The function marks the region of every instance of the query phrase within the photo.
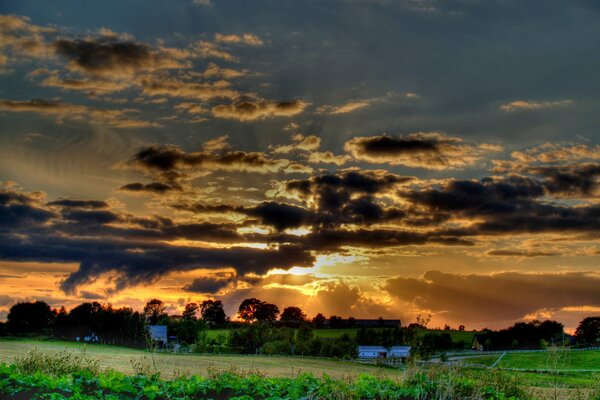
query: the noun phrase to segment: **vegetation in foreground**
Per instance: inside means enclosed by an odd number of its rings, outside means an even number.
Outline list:
[[[34,398],[47,399],[203,399],[207,398],[224,399],[455,399],[463,398],[476,399],[530,399],[530,395],[512,378],[502,374],[473,375],[469,371],[446,367],[426,368],[408,368],[398,379],[362,374],[355,379],[335,379],[325,375],[318,377],[308,374],[299,374],[293,377],[267,377],[258,371],[243,373],[233,370],[224,371],[210,370],[207,377],[181,375],[172,380],[161,379],[160,374],[152,373],[152,364],[138,365],[137,374],[130,376],[111,370],[100,371],[96,362],[85,355],[66,352],[50,355],[33,351],[18,359],[12,365],[0,364],[0,394],[6,399]]]

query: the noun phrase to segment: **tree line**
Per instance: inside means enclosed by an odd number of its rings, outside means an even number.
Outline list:
[[[191,302],[186,304],[181,315],[168,315],[165,303],[158,299],[148,300],[141,313],[128,307],[116,308],[96,302],[85,302],[68,311],[63,307],[55,310],[43,301],[17,303],[10,308],[6,323],[0,323],[0,335],[46,335],[60,338],[139,347],[146,347],[149,342],[147,325],[167,325],[169,336],[175,336],[178,342],[193,351],[306,355],[328,357],[351,358],[355,356],[357,345],[378,345],[389,346],[405,344],[413,346],[413,352],[420,357],[426,357],[436,351],[443,351],[455,348],[469,348],[471,343],[455,342],[450,334],[443,331],[427,330],[428,318],[417,317],[417,322],[404,327],[382,328],[377,329],[359,328],[352,337],[347,334],[334,338],[317,337],[313,330],[328,326],[332,328],[356,327],[356,320],[352,318],[344,319],[334,315],[327,318],[320,313],[310,320],[301,308],[293,306],[284,308],[280,313],[278,306],[255,298],[247,298],[240,303],[237,314],[238,320],[233,322],[226,314],[221,300],[208,300],[198,303]],[[518,322],[509,328],[496,331],[484,330],[477,336],[487,350],[517,348],[538,348],[565,342],[563,325],[555,321]],[[600,345],[600,317],[588,317],[581,321],[572,340],[578,345]],[[228,329],[224,335],[209,334],[209,329]]]

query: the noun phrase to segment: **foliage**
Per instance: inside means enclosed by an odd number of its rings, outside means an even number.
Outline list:
[[[186,304],[183,312],[182,315],[183,318],[189,320],[195,320],[197,319],[197,315],[196,315],[199,309],[198,305],[193,302],[191,302]]]
[[[9,313],[7,317],[8,323],[7,322],[9,332],[17,335],[21,334],[34,333],[39,334],[49,329],[53,320],[54,315],[49,305],[41,301],[34,302],[25,302],[17,303],[10,308]]]
[[[212,328],[224,326],[227,319],[222,302],[219,300],[214,301],[212,300],[204,300],[200,306],[200,310],[202,318],[208,326]]]
[[[162,318],[167,316],[166,309],[164,302],[158,299],[153,299],[148,301],[144,307],[143,313],[146,318],[147,322],[151,325],[155,325],[159,323]]]
[[[86,351],[74,353],[66,350],[56,353],[43,353],[38,351],[34,348],[23,356],[16,357],[14,361],[14,367],[20,372],[24,374],[33,374],[37,372],[55,376],[74,373],[83,371],[87,373],[95,374],[99,372],[99,365],[98,361],[87,356]]]
[[[252,322],[256,321],[263,322],[272,322],[276,321],[279,314],[279,309],[276,305],[265,302],[255,298],[250,298],[242,301],[238,309],[238,315],[241,320],[248,322]]]
[[[280,321],[287,326],[291,326],[296,327],[298,326],[306,320],[306,314],[298,307],[286,307],[281,314]]]
[[[594,344],[600,342],[600,316],[596,317],[588,317],[583,319],[578,326],[575,333],[575,336],[578,342],[582,344]]]
[[[542,322],[536,320],[529,322],[519,322],[508,328],[497,331],[486,331],[481,335],[484,343],[485,350],[511,349],[536,349],[541,348],[540,344],[558,344],[562,343],[563,331],[563,325],[555,321],[548,320]]]
[[[484,378],[473,376],[467,372],[449,368],[429,369],[416,368],[406,371],[402,380],[398,381],[371,375],[360,375],[355,379],[333,379],[326,375],[319,378],[309,374],[302,374],[292,377],[267,377],[259,373],[241,374],[234,370],[222,371],[211,370],[208,377],[190,376],[179,376],[172,380],[163,380],[157,375],[139,375],[129,376],[113,371],[94,373],[78,371],[62,375],[48,375],[41,373],[27,374],[20,371],[17,367],[0,364],[0,395],[4,398],[21,398],[25,395],[31,397],[58,399],[72,398],[77,399],[177,399],[181,400],[203,398],[238,399],[382,399],[439,399],[472,398],[501,400],[506,399],[529,399],[528,395],[509,378],[498,374],[489,374]]]

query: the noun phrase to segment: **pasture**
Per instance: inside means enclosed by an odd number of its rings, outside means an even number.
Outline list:
[[[101,369],[112,369],[129,375],[135,372],[134,363],[155,364],[162,377],[169,379],[183,374],[205,376],[216,370],[232,370],[240,373],[257,372],[272,377],[295,377],[303,373],[309,373],[318,377],[325,375],[341,379],[352,379],[362,374],[374,375],[399,380],[405,375],[402,369],[383,368],[375,366],[344,361],[298,357],[278,357],[243,355],[221,355],[154,353],[123,347],[107,345],[87,345],[79,343],[52,340],[16,339],[0,339],[0,363],[12,363],[16,357],[24,356],[31,348],[46,353],[57,353],[66,350],[79,353],[84,350],[89,357],[98,360]],[[532,371],[549,369],[550,353],[508,353],[502,357],[496,368],[489,369],[502,354],[484,354],[453,358],[454,361],[460,361],[457,368],[461,368],[472,376],[488,376],[491,371],[515,378],[523,387],[545,389],[554,386],[566,388],[590,388],[600,384],[600,350],[592,351],[568,351],[561,355],[554,372],[539,373]],[[507,371],[503,368],[514,368],[523,369],[528,371]],[[580,372],[575,370],[592,369],[598,372]],[[436,368],[430,365],[424,368]]]
[[[84,350],[89,356],[99,361],[101,368],[106,369],[110,368],[131,375],[134,371],[133,362],[154,363],[161,375],[168,378],[174,375],[183,373],[204,376],[212,369],[225,370],[234,369],[241,372],[254,371],[259,371],[269,376],[292,377],[302,373],[310,373],[316,376],[327,375],[338,378],[354,377],[361,373],[374,374],[380,374],[391,377],[398,374],[398,370],[380,368],[373,366],[334,360],[297,357],[281,357],[234,355],[177,354],[169,353],[149,353],[145,351],[123,347],[107,345],[88,345],[67,341],[15,339],[16,340],[0,340],[0,363],[11,363],[16,357],[25,355],[31,348],[46,353],[57,353],[65,349],[76,352]]]

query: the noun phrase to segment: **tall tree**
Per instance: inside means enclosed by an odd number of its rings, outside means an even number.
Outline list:
[[[167,316],[166,311],[166,307],[162,301],[158,299],[153,299],[148,301],[144,307],[143,313],[146,318],[147,322],[151,325],[155,325],[159,323],[160,319]]]
[[[324,327],[326,319],[326,318],[323,314],[319,313],[312,319],[312,322],[315,328],[319,329]]]
[[[220,327],[224,325],[226,321],[226,316],[222,302],[219,300],[214,301],[212,300],[204,300],[200,306],[200,310],[202,318],[207,325],[212,328],[216,327]]]
[[[8,323],[7,323],[9,332],[15,334],[38,333],[42,333],[49,328],[53,320],[55,314],[47,303],[41,301],[31,302],[32,303],[26,302],[18,303],[12,306],[7,317]]]
[[[238,309],[238,317],[242,320],[246,322],[252,322],[257,319],[255,314],[257,310],[263,302],[256,298],[249,298],[244,300],[243,300]]]
[[[286,307],[281,314],[280,321],[289,326],[298,326],[306,320],[306,314],[298,307],[293,306],[291,307]]]
[[[258,307],[255,313],[255,317],[257,321],[262,322],[272,322],[276,321],[279,314],[279,307],[274,304],[262,302]]]
[[[185,305],[185,308],[182,315],[184,319],[189,320],[196,320],[197,318],[197,313],[199,309],[198,305],[196,303],[192,302]]]
[[[592,344],[600,341],[600,317],[587,317],[580,322],[575,332],[575,335],[579,343]]]

